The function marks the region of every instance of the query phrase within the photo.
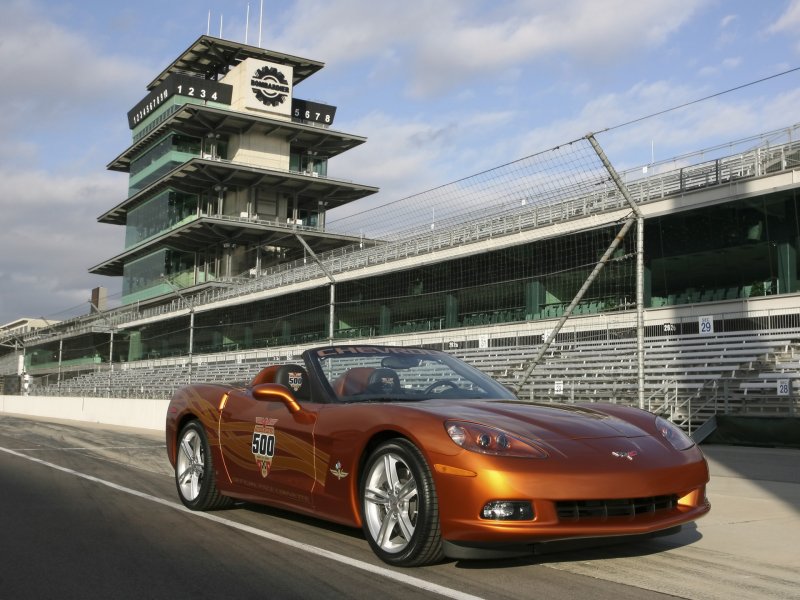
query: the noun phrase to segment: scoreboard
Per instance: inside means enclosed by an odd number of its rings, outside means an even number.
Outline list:
[[[319,123],[326,125],[332,125],[337,107],[321,103],[296,98],[292,100],[292,117],[297,120]]]
[[[233,88],[229,85],[212,80],[203,79],[183,74],[172,74],[154,89],[132,109],[128,113],[129,128],[133,129],[151,113],[173,96],[182,96],[231,105]]]

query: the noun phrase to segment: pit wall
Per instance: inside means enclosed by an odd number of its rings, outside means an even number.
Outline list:
[[[102,424],[164,431],[167,407],[170,401],[166,399],[129,399],[125,398],[21,396],[0,395],[0,413],[11,413],[21,415],[80,421]]]

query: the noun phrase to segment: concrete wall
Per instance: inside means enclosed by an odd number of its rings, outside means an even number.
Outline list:
[[[12,413],[22,415],[45,417],[164,431],[167,407],[170,401],[165,399],[135,399],[83,397],[8,396],[0,394],[0,413]]]

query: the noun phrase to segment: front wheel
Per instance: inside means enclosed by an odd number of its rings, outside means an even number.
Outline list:
[[[360,487],[363,528],[366,537],[375,554],[385,562],[398,566],[416,566],[440,561],[443,556],[437,497],[431,472],[423,456],[417,447],[406,439],[398,438],[381,444],[370,456],[366,464]]]
[[[232,499],[220,494],[217,488],[212,457],[206,434],[202,426],[198,421],[194,420],[184,426],[179,435],[175,468],[175,475],[176,485],[180,499],[185,506],[193,510],[210,510],[224,508],[232,504]]]

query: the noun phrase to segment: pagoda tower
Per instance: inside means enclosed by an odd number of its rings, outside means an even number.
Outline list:
[[[203,34],[147,86],[147,95],[128,112],[128,123],[132,133],[132,144],[109,164],[108,169],[129,173],[128,197],[97,218],[99,222],[125,226],[125,245],[122,252],[89,269],[91,273],[123,277],[122,304],[145,301],[182,289],[193,292],[212,285],[222,285],[258,275],[270,266],[361,241],[359,237],[326,232],[326,212],[379,191],[376,187],[336,179],[328,174],[328,160],[365,142],[366,138],[337,131],[332,127],[337,107],[295,97],[295,87],[325,66],[319,62]]]

